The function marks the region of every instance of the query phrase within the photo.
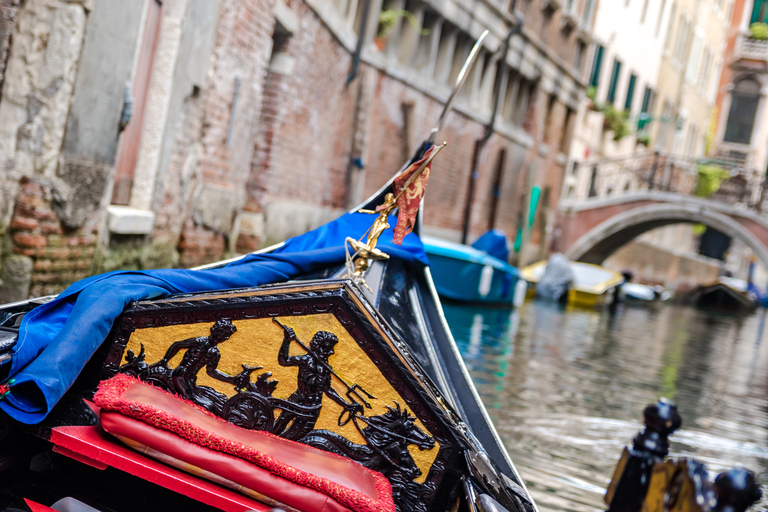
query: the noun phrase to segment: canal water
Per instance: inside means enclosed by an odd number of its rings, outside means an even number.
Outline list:
[[[541,511],[604,511],[603,494],[623,447],[642,429],[642,409],[663,395],[676,403],[683,418],[683,427],[670,438],[672,455],[692,456],[705,463],[713,475],[738,465],[755,471],[764,490],[768,493],[768,334],[764,333],[765,318],[762,311],[746,317],[705,313],[688,307],[672,305],[651,309],[628,307],[614,313],[561,308],[552,303],[528,302],[518,311],[445,305],[445,313],[464,359],[487,409],[518,470]],[[765,499],[750,510],[768,510]]]

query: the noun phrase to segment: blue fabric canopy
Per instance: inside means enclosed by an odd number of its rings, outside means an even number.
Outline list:
[[[344,240],[348,235],[358,239],[372,224],[374,217],[364,213],[351,213],[305,234],[291,239],[270,254],[252,254],[220,268],[204,270],[165,269],[142,271],[116,271],[87,278],[73,284],[52,301],[34,309],[23,318],[11,361],[1,370],[6,373],[5,382],[11,385],[10,391],[0,403],[0,407],[16,420],[29,424],[41,422],[72,384],[92,355],[108,335],[116,318],[131,301],[157,298],[171,294],[250,287],[284,281],[345,260]],[[380,236],[378,247],[395,258],[429,264],[420,238],[412,234],[406,237],[402,246],[392,245],[392,230],[388,230]],[[388,222],[394,227],[396,219],[391,216]]]

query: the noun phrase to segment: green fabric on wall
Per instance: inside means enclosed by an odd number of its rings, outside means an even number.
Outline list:
[[[529,230],[532,226],[534,221],[538,203],[541,194],[541,190],[539,186],[534,186],[531,191],[531,198],[529,210],[527,218],[527,222]],[[522,246],[523,227],[521,226],[518,230],[513,247],[515,253],[519,252]]]

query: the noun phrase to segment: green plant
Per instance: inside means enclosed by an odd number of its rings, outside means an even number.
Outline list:
[[[642,145],[646,148],[650,146],[651,142],[650,136],[647,134],[639,134],[636,138],[637,145],[638,144]]]
[[[406,10],[385,9],[380,12],[378,20],[379,22],[377,36],[383,38],[387,37],[392,29],[400,18],[406,18],[412,26],[418,30],[421,35],[428,35],[430,30],[422,27],[411,12]]]
[[[590,101],[589,108],[594,111],[603,114],[603,125],[604,129],[613,132],[613,141],[617,142],[630,133],[629,116],[629,111],[616,109],[614,105],[610,103],[601,104],[596,101],[596,88],[593,86],[588,86],[586,90],[587,97]]]
[[[599,111],[604,115],[603,122],[604,128],[612,132],[614,141],[618,142],[630,133],[629,118],[628,111],[616,109],[612,104],[609,103],[599,106]]]
[[[699,164],[697,170],[697,177],[696,186],[694,192],[694,196],[705,198],[710,196],[718,191],[721,183],[730,177],[730,172],[719,165],[715,164]]]
[[[749,29],[751,38],[761,40],[768,40],[768,23],[762,22],[755,22],[750,25]]]

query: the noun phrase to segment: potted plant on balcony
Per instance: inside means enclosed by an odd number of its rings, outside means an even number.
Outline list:
[[[763,41],[768,40],[768,23],[762,22],[755,22],[750,25],[749,30],[750,34],[750,38]]]
[[[618,142],[630,133],[630,129],[628,119],[628,112],[623,110],[616,109],[612,104],[608,103],[601,106],[601,111],[603,115],[603,125],[604,129],[613,132],[613,141]]]
[[[696,184],[694,192],[694,196],[706,198],[718,191],[722,182],[730,177],[730,172],[719,165],[710,163],[702,163],[697,166],[697,175]]]

